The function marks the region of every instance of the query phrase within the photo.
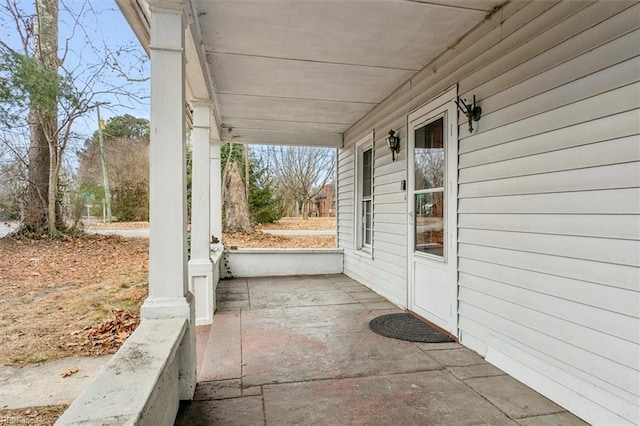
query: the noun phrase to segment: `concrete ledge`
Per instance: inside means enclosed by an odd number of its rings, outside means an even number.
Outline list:
[[[179,364],[178,349],[184,338],[188,325],[186,318],[173,318],[171,319],[145,319],[120,349],[99,373],[95,379],[74,401],[55,424],[59,425],[173,425],[179,404]]]
[[[343,272],[343,250],[336,248],[331,249],[245,249],[229,250],[228,255],[229,268],[232,275],[236,277],[275,276],[298,275],[336,274]]]

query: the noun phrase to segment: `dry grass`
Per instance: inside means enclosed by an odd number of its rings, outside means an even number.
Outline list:
[[[230,249],[241,248],[336,248],[336,237],[332,235],[312,236],[282,236],[266,234],[258,231],[252,234],[223,234],[223,241],[225,246]]]
[[[54,425],[55,421],[60,417],[67,407],[66,405],[54,406],[34,407],[8,410],[6,409],[0,409],[0,425],[26,425],[49,426]]]
[[[143,229],[149,227],[149,222],[145,221],[139,221],[137,222],[114,222],[108,223],[98,222],[94,222],[86,225],[87,228],[98,228],[121,229]]]
[[[42,362],[77,354],[84,354],[80,348],[65,348],[64,344],[75,331],[94,326],[113,316],[115,310],[137,313],[147,292],[148,256],[148,241],[144,239],[125,239],[118,237],[88,236],[77,239],[25,241],[6,238],[0,239],[0,337],[4,343],[0,347],[0,363],[6,365],[20,365]]]
[[[311,217],[307,219],[288,217],[284,217],[273,223],[259,225],[258,229],[292,230],[332,230],[336,229],[336,217]]]

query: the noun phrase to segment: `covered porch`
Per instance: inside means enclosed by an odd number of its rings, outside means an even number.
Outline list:
[[[368,329],[368,321],[379,315],[401,310],[355,280],[341,274],[327,275],[249,278],[222,281],[218,289],[218,308],[212,325],[198,327],[198,383],[193,401],[183,402],[177,417],[177,425],[258,425],[311,424],[341,425],[354,424],[380,425],[475,424],[508,425],[581,425],[586,423],[488,363],[474,352],[457,343],[413,343],[379,336]]]
[[[590,161],[613,151],[605,142],[637,135],[637,97],[619,95],[637,92],[637,2],[541,2],[494,0],[440,0],[336,1],[116,0],[151,59],[150,228],[149,296],[142,308],[142,323],[96,381],[66,412],[59,424],[173,424],[177,414],[181,424],[393,423],[418,424],[579,424],[577,418],[486,362],[470,348],[593,423],[637,423],[637,335],[617,324],[637,325],[637,258],[626,228],[637,229],[637,168],[624,162],[636,158],[637,150],[625,142],[618,158]],[[343,274],[240,279],[218,283],[222,246],[211,246],[212,236],[221,236],[220,146],[224,143],[299,145],[338,148],[338,238]],[[412,293],[431,304],[425,311],[438,313],[461,343],[432,346],[389,340],[367,331],[367,322],[376,315],[412,306]],[[436,209],[448,231],[435,239],[444,251],[429,257],[415,252],[413,218],[434,213],[411,208],[422,193],[437,191],[448,198],[447,218]],[[416,190],[415,167],[416,135],[432,120],[442,120],[437,138],[448,164],[440,173],[448,179],[427,190]],[[190,258],[187,262],[187,228],[185,158],[187,127],[191,127],[193,172]],[[611,214],[612,229],[584,231],[574,217]],[[582,176],[558,174],[623,164],[592,185]],[[482,103],[482,122],[472,122],[471,105],[462,113],[453,105],[458,98],[476,99]],[[390,152],[385,135],[398,136],[399,151]],[[441,288],[426,287],[432,277],[441,277]],[[601,193],[603,202],[592,202],[593,192]],[[602,151],[590,151],[595,142],[603,143]],[[368,287],[396,302],[393,306]],[[562,241],[555,252],[548,241]]]

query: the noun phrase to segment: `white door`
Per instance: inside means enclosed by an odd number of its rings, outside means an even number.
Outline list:
[[[408,222],[409,294],[409,309],[457,337],[457,122],[457,111],[454,102],[458,90],[454,88],[408,116]]]

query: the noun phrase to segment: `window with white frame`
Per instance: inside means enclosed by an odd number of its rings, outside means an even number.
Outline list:
[[[356,169],[357,173],[356,188],[356,194],[357,198],[356,207],[356,224],[357,228],[356,239],[356,248],[367,251],[371,251],[373,231],[373,165],[373,146],[371,138],[366,138],[356,147]]]

